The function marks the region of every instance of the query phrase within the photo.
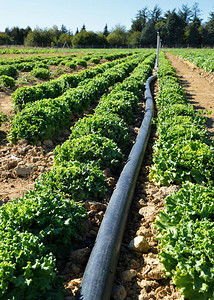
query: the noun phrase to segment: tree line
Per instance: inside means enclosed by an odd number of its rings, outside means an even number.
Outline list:
[[[201,11],[197,2],[191,8],[187,5],[183,5],[178,11],[175,9],[163,12],[157,4],[151,11],[146,6],[137,12],[136,16],[132,21],[131,28],[127,31],[124,25],[117,25],[109,32],[107,23],[102,32],[87,31],[85,23],[80,30],[77,28],[75,34],[62,25],[60,29],[55,25],[51,28],[44,28],[46,29],[36,28],[33,31],[29,26],[25,29],[17,27],[6,28],[5,31],[0,33],[0,45],[21,45],[37,47],[74,47],[72,48],[90,47],[156,47],[157,32],[159,32],[162,41],[162,45],[166,47],[183,47],[187,46],[192,47],[214,46],[214,12],[210,12],[209,20],[202,24]]]

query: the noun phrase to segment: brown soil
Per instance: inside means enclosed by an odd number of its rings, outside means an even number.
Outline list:
[[[212,137],[214,137],[214,75],[205,72],[199,68],[188,62],[181,59],[180,58],[169,53],[167,53],[167,57],[172,65],[175,69],[179,79],[182,85],[186,92],[187,97],[190,103],[196,111],[203,110],[213,111],[211,115],[206,115],[207,119],[206,123],[207,129]]]
[[[11,116],[13,114],[13,110],[11,106],[11,96],[13,92],[9,91],[0,91],[0,111],[5,112],[3,113]]]

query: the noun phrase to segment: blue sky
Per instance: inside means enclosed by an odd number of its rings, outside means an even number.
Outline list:
[[[50,28],[54,25],[57,25],[60,29],[62,24],[75,33],[77,26],[80,30],[83,24],[85,24],[86,30],[99,31],[103,31],[105,24],[107,24],[110,31],[114,26],[119,24],[125,26],[127,30],[131,28],[132,21],[136,17],[137,11],[147,6],[149,10],[153,9],[156,4],[161,8],[163,12],[176,8],[177,10],[184,4],[191,8],[197,2],[201,11],[201,17],[205,23],[208,19],[209,13],[214,11],[214,0],[197,0],[183,2],[179,0],[164,0],[160,2],[153,0],[148,1],[138,0],[90,0],[86,1],[80,0],[11,0],[0,0],[0,10],[1,14],[0,31],[4,31],[6,27],[10,27],[17,26],[21,28],[25,28],[29,25],[33,29],[37,27],[42,28]]]

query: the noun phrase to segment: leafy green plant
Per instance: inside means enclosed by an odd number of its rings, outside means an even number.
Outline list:
[[[12,97],[15,108],[17,110],[23,109],[26,103],[30,102],[34,102],[46,98],[55,98],[61,96],[67,89],[77,87],[80,82],[87,78],[91,78],[113,66],[118,62],[114,62],[112,63],[108,63],[88,69],[77,74],[65,74],[54,80],[51,80],[47,82],[30,87],[23,87],[18,89],[13,93]]]
[[[160,65],[158,70],[160,83],[160,93],[158,97],[158,105],[160,109],[158,116],[157,129],[159,137],[154,146],[154,164],[151,168],[150,177],[157,185],[183,184],[183,186],[178,192],[172,194],[166,198],[165,210],[159,213],[155,225],[160,235],[158,235],[160,251],[159,258],[164,267],[166,277],[171,277],[173,282],[179,289],[185,298],[202,300],[213,299],[214,267],[213,229],[214,211],[213,201],[214,193],[212,186],[214,181],[214,144],[204,127],[204,122],[205,118],[200,114],[196,114],[190,106],[186,104],[185,96],[179,84],[174,70],[166,60],[163,54],[160,55]]]
[[[59,289],[59,284],[61,284],[61,291],[62,289],[62,280],[57,282],[55,264],[55,259],[52,254],[45,254],[45,248],[39,239],[39,238],[28,232],[20,232],[11,228],[7,228],[7,230],[0,230],[0,295],[1,299],[39,299],[41,296],[46,299],[59,299],[63,297],[63,295],[57,288]]]
[[[76,63],[72,62],[68,62],[64,65],[72,69],[76,69]]]
[[[212,187],[207,187],[196,184],[189,182],[185,182],[182,187],[177,193],[173,193],[166,198],[165,209],[164,211],[161,211],[157,218],[156,223],[157,227],[162,231],[166,231],[168,226],[176,226],[183,218],[194,221],[197,219],[200,220],[206,219],[211,221],[209,222],[213,222],[214,218],[214,205],[213,201],[214,195],[214,191]]]
[[[183,218],[176,226],[169,226],[165,232],[162,232],[160,239],[161,243],[161,249],[160,260],[165,268],[166,275],[172,277],[173,283],[177,285],[184,297],[191,300],[192,299],[204,300],[213,298],[214,269],[213,267],[214,263],[213,259],[214,253],[213,245],[214,229],[213,223],[205,219],[201,221],[197,220],[194,221]]]
[[[78,121],[72,129],[70,139],[81,137],[88,134],[95,133],[106,137],[113,140],[119,147],[123,151],[127,150],[131,144],[127,126],[121,118],[117,115],[113,113],[104,113],[92,115],[85,117]]]
[[[32,105],[26,106],[26,108],[20,112],[17,113],[11,122],[11,129],[8,138],[12,143],[16,143],[20,139],[26,139],[33,144],[37,144],[39,140],[49,139],[53,139],[64,129],[69,127],[72,114],[67,104],[61,101],[52,99],[49,99],[49,101],[43,100],[36,102]]]
[[[4,120],[5,116],[3,112],[1,110],[0,113],[0,127],[1,125]]]
[[[133,120],[134,114],[137,110],[138,106],[138,97],[134,95],[134,93],[126,91],[116,91],[114,92],[109,94],[109,95],[102,97],[99,104],[95,110],[96,113],[102,115],[100,114],[105,113],[108,111],[114,113],[115,113],[128,124],[130,124]]]
[[[24,72],[28,72],[32,70],[33,70],[34,66],[35,68],[35,63],[33,62],[20,62],[22,63],[17,63],[16,66],[18,70]]]
[[[6,75],[1,75],[0,78],[0,87],[5,88],[11,88],[15,87],[15,82],[14,78],[11,77]]]
[[[64,128],[68,128],[67,125],[70,121],[71,115],[75,113],[83,113],[84,109],[103,93],[107,90],[109,86],[125,76],[137,63],[135,58],[133,62],[130,60],[129,64],[123,63],[114,67],[109,70],[104,71],[103,75],[98,74],[95,78],[87,79],[75,89],[68,90],[61,96],[55,99],[45,99],[37,101],[30,105],[30,102],[19,114],[18,112],[11,124],[11,131],[8,138],[15,144],[19,139],[26,139],[31,143],[36,144],[38,141],[46,139],[53,139],[59,132],[64,124]],[[28,99],[38,96],[40,98],[47,86],[47,93],[50,94],[51,88],[51,84],[49,85],[39,85],[33,89],[25,88],[22,89],[24,95],[28,94]],[[23,106],[23,98],[21,92],[17,92],[15,98],[19,105]],[[87,76],[91,76],[90,70]],[[98,72],[100,72],[100,68],[97,68]],[[73,75],[72,79],[77,77]],[[72,81],[70,77],[67,78]],[[94,74],[93,69],[92,76]]]
[[[84,163],[77,161],[65,161],[58,165],[54,165],[52,170],[43,174],[41,178],[35,184],[35,189],[38,190],[50,189],[51,191],[63,193],[67,195],[76,201],[81,201],[90,200],[97,201],[104,195],[107,190],[107,181],[102,171],[96,166],[96,162],[94,163]]]
[[[5,75],[9,76],[14,77],[16,76],[18,72],[15,66],[11,65],[7,65],[5,66],[0,66],[0,77],[1,75]]]
[[[45,79],[49,79],[51,75],[50,71],[45,68],[37,67],[33,69],[30,73],[30,75],[37,77],[35,78]]]
[[[74,242],[81,227],[81,221],[86,215],[84,210],[81,205],[63,197],[59,192],[55,193],[48,189],[44,190],[29,190],[24,197],[12,201],[1,207],[0,214],[1,218],[0,223],[0,229],[3,231],[9,228],[22,232],[26,231],[33,234],[38,237],[41,242],[45,245],[45,250],[47,253],[51,251],[52,252],[59,256],[64,252],[66,247],[71,247]]]
[[[177,140],[177,141],[161,144],[160,148],[158,147],[154,157],[154,164],[151,168],[151,171],[149,176],[150,180],[154,180],[158,185],[168,185],[173,183],[180,184],[185,181],[190,181],[202,184],[212,184],[214,181],[214,148],[204,143],[199,140]]]
[[[56,147],[54,153],[54,159],[56,164],[60,164],[65,161],[78,161],[82,163],[87,163],[94,162],[102,169],[110,168],[114,170],[119,167],[123,159],[123,155],[121,151],[113,141],[109,139],[98,134],[91,133],[91,134],[81,136],[80,138],[71,138],[65,142],[63,144],[61,147],[59,146]]]
[[[87,61],[83,59],[79,59],[75,61],[76,65],[83,66],[83,67],[87,67]]]
[[[95,57],[95,56],[89,59],[91,60],[89,60],[91,63],[95,63],[96,64],[100,63],[100,57]]]

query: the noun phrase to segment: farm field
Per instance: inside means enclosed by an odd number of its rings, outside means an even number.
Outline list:
[[[50,277],[47,272],[53,274],[56,254],[58,271],[63,275],[67,298],[71,299],[77,293],[86,262],[81,260],[82,255],[86,258],[89,254],[110,197],[139,129],[144,113],[144,105],[142,97],[145,81],[154,71],[155,51],[145,50],[118,50],[114,53],[103,53],[97,50],[87,54],[78,52],[71,60],[75,59],[87,61],[87,65],[77,66],[73,70],[68,66],[69,62],[60,65],[62,75],[54,73],[55,68],[47,67],[51,74],[51,79],[35,79],[27,84],[27,88],[17,82],[18,88],[1,87],[0,109],[13,122],[2,121],[0,136],[1,179],[0,184],[2,208],[2,228],[5,228],[4,217],[15,234],[15,238],[18,242],[22,236],[26,241],[35,238],[31,245],[37,256],[29,259],[39,260],[38,266],[46,263],[45,268],[49,271],[41,273],[48,285],[43,289],[52,300],[58,292],[55,277]],[[115,282],[115,286],[123,286],[126,292],[126,300],[151,298],[160,299],[182,299],[181,295],[169,279],[164,278],[158,258],[159,249],[157,239],[157,232],[154,225],[157,214],[164,208],[165,198],[174,191],[177,196],[171,196],[166,200],[169,205],[176,202],[177,197],[182,204],[182,194],[188,190],[193,194],[199,190],[193,185],[185,184],[182,190],[183,180],[208,186],[201,191],[206,195],[212,193],[213,171],[212,145],[214,117],[213,111],[209,115],[206,111],[212,111],[214,100],[213,88],[214,84],[212,71],[202,70],[191,62],[184,61],[178,51],[165,50],[161,55],[158,79],[152,91],[158,107],[162,107],[163,112],[159,114],[158,132],[153,129],[145,161],[141,169],[124,239]],[[207,117],[206,125],[209,135],[203,130],[203,117],[195,116],[190,108],[176,108],[175,111],[184,110],[187,116],[185,120],[187,127],[191,123],[199,123],[197,129],[193,128],[189,135],[184,126],[169,133],[171,144],[177,133],[177,143],[184,132],[188,142],[192,139],[199,148],[200,141],[204,142],[202,151],[206,151],[199,166],[191,157],[191,150],[187,156],[184,168],[176,161],[179,170],[174,172],[168,160],[168,170],[162,171],[163,164],[159,159],[158,153],[163,158],[169,152],[164,145],[168,143],[164,133],[170,131],[165,118],[175,112],[169,110],[164,114],[165,97],[173,102],[175,97],[183,105],[192,104],[196,111],[204,110]],[[33,202],[40,203],[42,198],[44,203],[45,210],[64,215],[63,222],[67,225],[63,229],[54,216],[52,221],[58,232],[55,236],[43,214],[43,207],[39,208],[39,222],[44,222],[48,233],[43,235],[41,249],[33,248],[35,241],[41,241],[41,235],[36,234],[37,230],[29,209],[34,206]],[[68,249],[76,238],[77,233],[70,231],[72,225],[76,232],[80,232],[79,223],[84,222],[83,230],[77,239],[78,249],[75,257],[75,251],[62,259],[60,245],[63,234],[72,235],[72,242],[68,240],[62,241]],[[140,254],[135,251],[130,251],[126,260],[128,244],[136,236],[145,236],[149,245],[146,253]],[[167,271],[179,287],[189,299],[193,299],[197,294],[189,292],[192,288],[191,279],[187,289],[182,288],[182,278],[177,270],[176,277],[169,267]],[[204,275],[199,297],[201,297],[204,288],[204,299],[209,299],[212,292],[208,286]],[[169,240],[164,232],[164,214],[160,214],[158,221],[159,231],[163,233],[165,240],[160,238],[162,245]],[[4,293],[7,295],[16,283],[4,280]],[[77,200],[70,211],[68,199],[56,195],[56,193],[69,195],[69,199]],[[82,221],[85,217],[85,210],[76,203],[87,200],[84,206],[89,212],[88,220]],[[19,216],[19,202],[23,207],[23,212],[29,219],[24,222]],[[19,198],[10,211],[9,204],[12,198]],[[85,184],[80,174],[86,174],[88,182]],[[13,213],[16,214],[18,226],[13,222]],[[35,272],[28,266],[36,280],[38,268]],[[177,75],[184,91],[177,86]],[[27,230],[28,226],[33,229],[19,233],[21,227]],[[79,218],[75,224],[73,214],[78,214]],[[172,71],[166,61],[170,62],[175,71]],[[126,278],[128,269],[132,280]],[[53,292],[48,284],[57,288]],[[47,193],[54,193],[50,200]],[[166,78],[167,70],[172,78]],[[195,278],[193,273],[197,271],[191,271],[191,278]],[[167,262],[163,253],[162,262]],[[71,186],[70,178],[76,182]],[[197,168],[192,171],[191,163]],[[62,207],[57,206],[57,202],[62,203]],[[210,224],[206,223],[206,228],[210,229]],[[52,248],[53,254],[46,250]],[[30,188],[35,191],[26,193]],[[26,254],[26,258],[29,250],[25,247]],[[14,81],[20,76],[14,75]],[[51,88],[53,83],[57,89]],[[192,221],[187,219],[191,227]],[[173,92],[168,96],[172,87]],[[6,238],[11,241],[9,234]],[[165,255],[169,254],[165,248]]]

